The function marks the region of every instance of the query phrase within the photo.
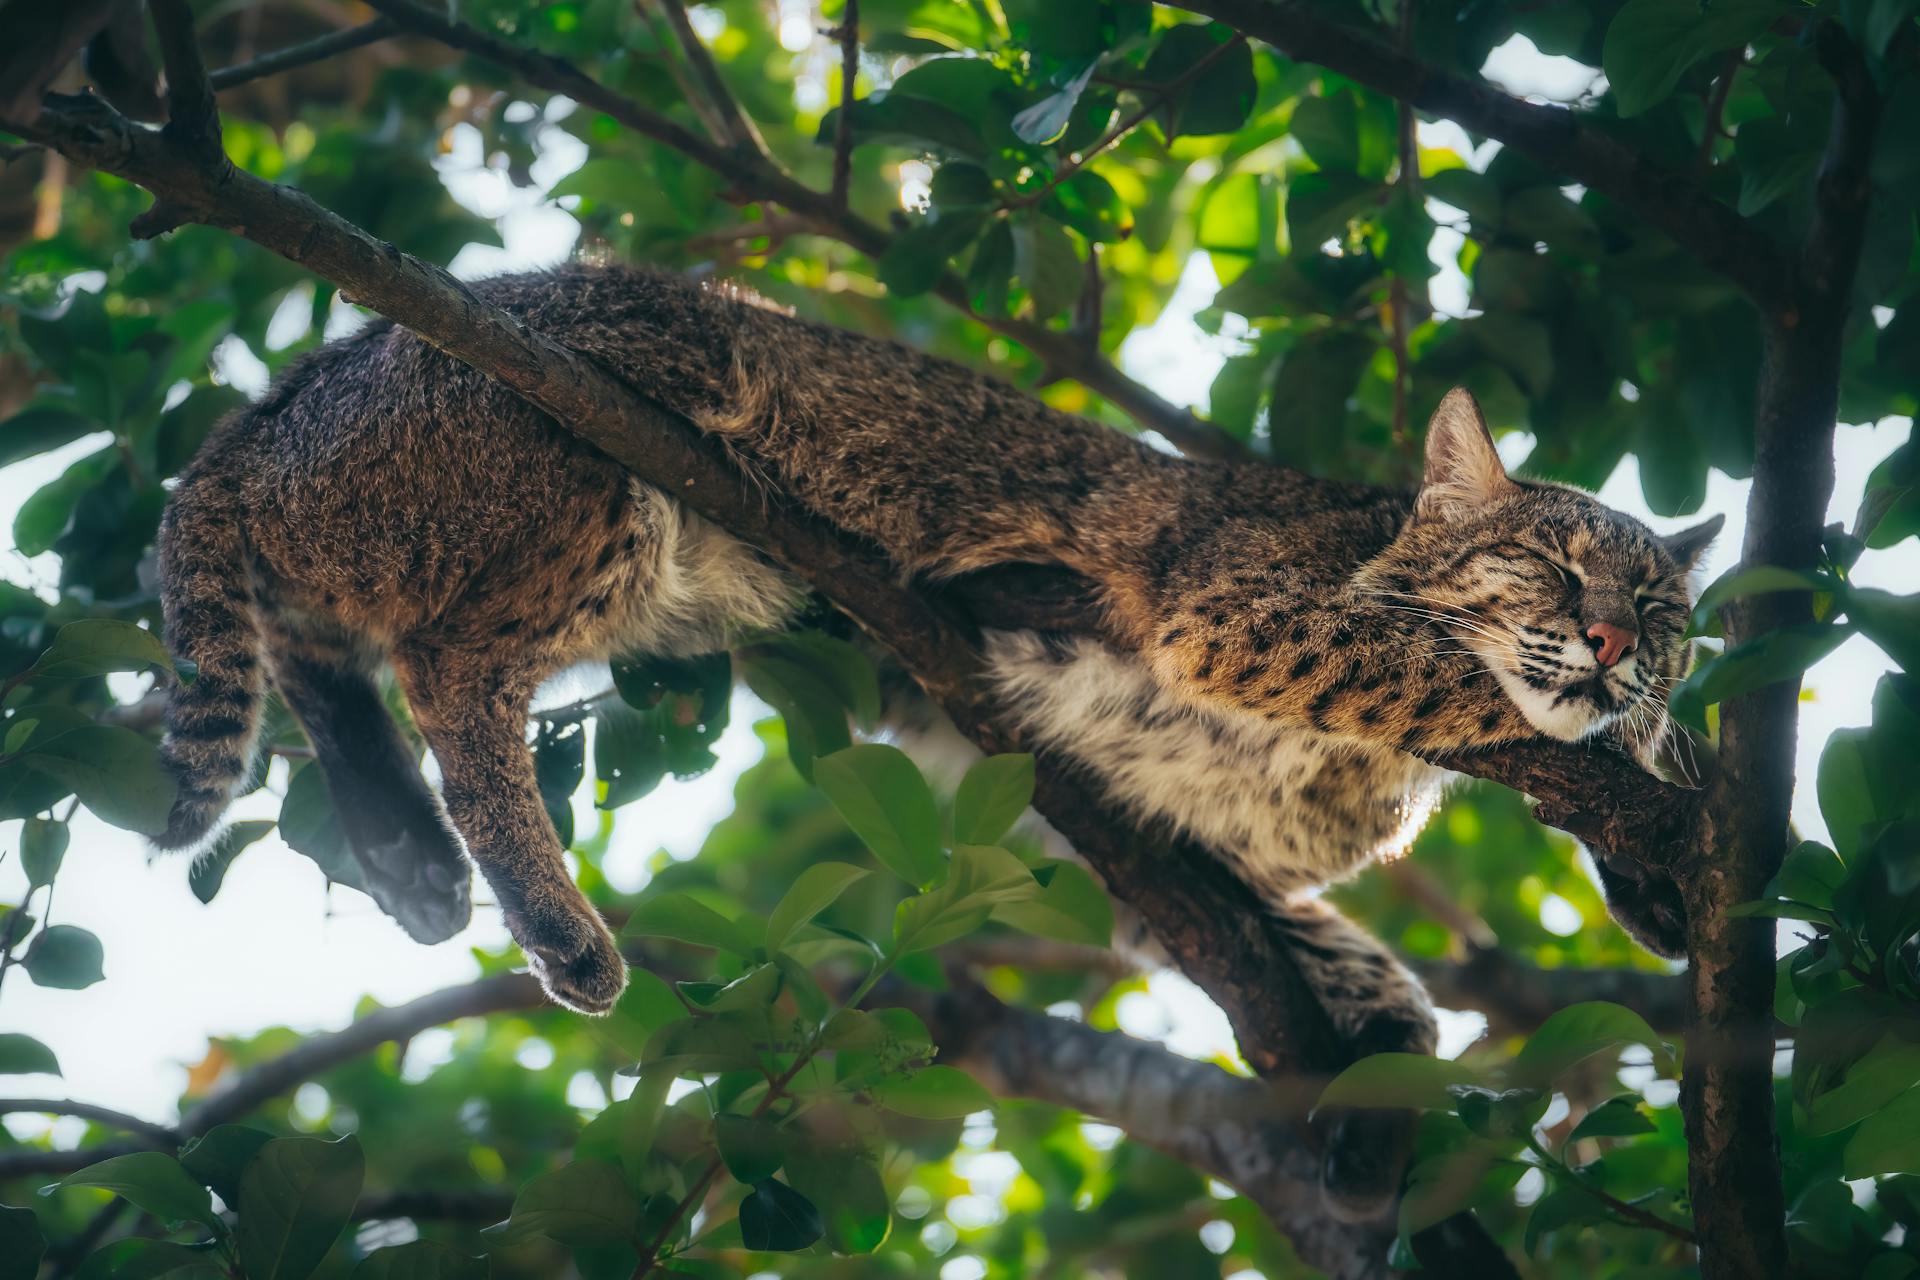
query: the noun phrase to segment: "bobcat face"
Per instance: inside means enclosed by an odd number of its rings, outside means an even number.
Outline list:
[[[1458,391],[1446,399],[1430,428],[1427,468],[1414,519],[1389,552],[1360,576],[1359,588],[1387,607],[1424,612],[1435,626],[1477,655],[1530,725],[1548,737],[1571,741],[1608,729],[1643,752],[1665,733],[1667,694],[1686,669],[1687,648],[1683,638],[1692,598],[1689,574],[1723,523],[1719,517],[1667,538],[1575,489],[1510,478],[1471,399]]]
[[[1664,730],[1666,694],[1685,669],[1692,554],[1584,494],[1549,486],[1516,485],[1517,491],[1479,521],[1451,564],[1426,584],[1423,593],[1454,618],[1453,630],[1481,659],[1532,726],[1550,737],[1572,741],[1610,728],[1631,744],[1651,743]]]

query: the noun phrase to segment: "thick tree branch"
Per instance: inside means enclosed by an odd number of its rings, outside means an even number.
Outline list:
[[[1796,676],[1723,703],[1718,771],[1709,786],[1699,820],[1697,862],[1681,880],[1688,902],[1690,1027],[1681,1098],[1690,1155],[1691,1196],[1706,1280],[1765,1280],[1785,1274],[1784,1218],[1770,1061],[1775,944],[1773,921],[1729,917],[1728,908],[1760,897],[1788,847],[1800,679]],[[1833,448],[1844,337],[1870,200],[1868,166],[1880,110],[1862,55],[1836,23],[1826,19],[1815,32],[1815,48],[1837,85],[1831,133],[1816,185],[1815,215],[1794,274],[1801,287],[1790,308],[1766,319],[1743,563],[1809,569],[1819,564],[1824,517],[1834,484]],[[1781,593],[1734,601],[1721,611],[1729,647],[1774,630],[1813,621],[1812,600],[1806,593]]]
[[[1782,248],[1754,224],[1708,194],[1690,174],[1671,170],[1584,122],[1570,109],[1525,102],[1478,80],[1436,68],[1357,27],[1340,24],[1306,0],[1173,0],[1176,7],[1212,17],[1278,48],[1290,58],[1322,66],[1426,112],[1498,140],[1550,170],[1603,195],[1669,236],[1710,268],[1728,278],[1765,310],[1780,309],[1791,298],[1792,266]]]
[[[1485,1014],[1493,1034],[1526,1034],[1560,1010],[1576,1003],[1599,1000],[1621,1004],[1641,1014],[1656,1030],[1677,1032],[1685,1025],[1687,981],[1684,975],[1656,973],[1630,969],[1544,969],[1525,964],[1498,947],[1471,950],[1466,960],[1456,963],[1408,960],[1436,1004],[1449,1008],[1478,1011]]]
[[[565,95],[682,154],[729,181],[739,199],[773,201],[803,218],[817,233],[833,238],[878,261],[892,242],[892,233],[856,214],[828,192],[816,192],[758,154],[712,144],[658,112],[606,87],[563,59],[515,45],[407,0],[368,0],[374,7],[402,26],[497,64],[533,85]],[[1220,457],[1243,456],[1244,449],[1228,435],[1122,374],[1112,362],[1067,334],[1038,324],[974,312],[966,287],[954,273],[946,270],[931,291],[944,302],[1027,348],[1053,375],[1077,380],[1189,454]]]

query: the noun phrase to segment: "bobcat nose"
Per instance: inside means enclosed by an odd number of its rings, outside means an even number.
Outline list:
[[[1638,639],[1636,630],[1622,627],[1606,622],[1596,622],[1588,627],[1585,634],[1589,645],[1601,665],[1610,668],[1614,666],[1625,656],[1633,652]]]

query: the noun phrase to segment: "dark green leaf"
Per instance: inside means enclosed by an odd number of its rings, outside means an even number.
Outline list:
[[[44,987],[73,990],[83,989],[103,979],[103,950],[98,937],[86,929],[68,925],[50,925],[34,937],[21,964],[36,984]]]
[[[839,862],[827,861],[808,866],[794,882],[769,916],[766,946],[769,951],[778,951],[797,929],[831,904],[854,883],[869,873],[863,869]]]
[[[235,1124],[221,1124],[212,1128],[182,1149],[179,1160],[187,1172],[212,1189],[229,1206],[239,1205],[242,1179],[248,1165],[263,1146],[274,1138],[273,1134],[256,1128]]]
[[[954,804],[954,838],[957,843],[991,845],[999,841],[1031,804],[1035,782],[1035,760],[1029,753],[1012,753],[987,757],[970,768],[957,789]]]
[[[69,843],[69,827],[63,822],[31,817],[24,823],[21,838],[21,864],[31,889],[50,885],[57,874]]]
[[[1551,1015],[1530,1037],[1510,1067],[1511,1080],[1540,1087],[1551,1085],[1563,1072],[1599,1053],[1634,1043],[1651,1049],[1656,1067],[1667,1073],[1674,1065],[1669,1050],[1640,1015],[1621,1005],[1600,1001],[1573,1004]]]
[[[219,1222],[206,1189],[198,1183],[173,1156],[158,1152],[144,1151],[110,1158],[73,1173],[54,1186],[61,1188],[89,1187],[105,1189],[125,1199],[149,1213],[172,1230],[190,1221],[218,1228]]]
[[[350,1135],[332,1142],[306,1137],[279,1138],[262,1145],[245,1169],[240,1184],[238,1254],[249,1280],[302,1280],[314,1272],[350,1220],[364,1177],[364,1160],[357,1137]]]
[[[729,1171],[740,1182],[750,1184],[770,1178],[779,1170],[783,1160],[781,1134],[774,1122],[765,1115],[753,1116],[723,1113],[714,1120],[717,1145]]]
[[[1330,1108],[1395,1108],[1446,1110],[1453,1105],[1450,1086],[1480,1084],[1480,1074],[1464,1064],[1420,1054],[1400,1053],[1378,1053],[1360,1059],[1329,1083],[1314,1106],[1316,1112]]]
[[[810,1201],[778,1180],[770,1178],[757,1184],[740,1205],[739,1222],[745,1247],[757,1251],[796,1251],[807,1247],[822,1237],[824,1229],[819,1213]]]
[[[76,1280],[225,1280],[229,1273],[219,1265],[216,1255],[173,1242],[143,1239],[124,1239],[109,1245],[89,1257],[76,1274]]]
[[[107,725],[89,725],[44,738],[37,734],[22,760],[32,768],[65,784],[96,815],[113,826],[149,835],[165,832],[175,795],[176,780],[161,762],[154,744],[130,729]]]
[[[942,877],[947,869],[940,850],[939,816],[933,795],[914,763],[896,747],[873,743],[853,745],[816,762],[814,780],[853,830],[884,865],[908,882],[924,888]]]
[[[1591,1109],[1568,1135],[1568,1142],[1601,1137],[1624,1137],[1657,1131],[1656,1127],[1641,1108],[1641,1100],[1635,1095],[1623,1095],[1610,1099]]]
[[[1785,12],[1775,0],[1719,0],[1708,8],[1685,0],[1628,0],[1615,14],[1607,30],[1601,61],[1621,115],[1632,116],[1646,110],[1670,94],[1689,67],[1714,52],[1746,44]]]
[[[417,1240],[405,1244],[379,1249],[365,1257],[353,1271],[351,1280],[486,1280],[490,1273],[487,1259],[466,1255],[435,1241]]]
[[[273,830],[276,824],[269,820],[246,820],[233,823],[224,830],[213,846],[195,858],[189,874],[189,886],[196,897],[203,903],[211,902],[220,889],[228,869],[241,852]]]
[[[36,1039],[23,1033],[11,1032],[0,1032],[0,1075],[23,1074],[43,1074],[60,1075],[61,1071],[56,1057],[52,1050]]]

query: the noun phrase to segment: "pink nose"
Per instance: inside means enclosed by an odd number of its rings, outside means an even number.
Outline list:
[[[1586,637],[1600,664],[1605,667],[1613,667],[1624,657],[1634,650],[1637,640],[1637,631],[1604,622],[1597,622],[1587,627]]]

